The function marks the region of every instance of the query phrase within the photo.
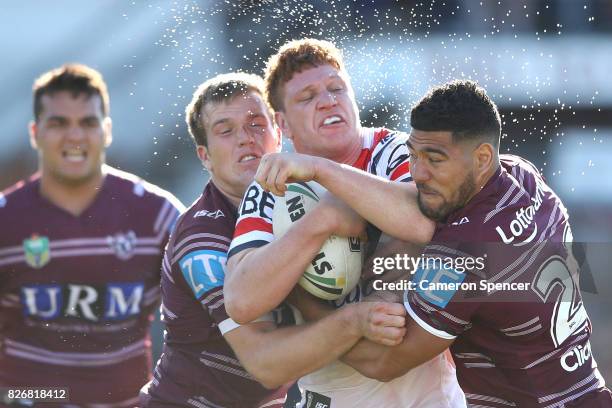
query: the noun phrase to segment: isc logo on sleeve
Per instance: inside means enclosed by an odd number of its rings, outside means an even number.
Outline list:
[[[444,309],[458,290],[459,285],[464,281],[466,274],[458,272],[451,268],[428,268],[419,267],[416,272],[413,278],[416,292],[427,302]]]
[[[227,256],[225,252],[210,250],[199,250],[188,253],[178,262],[184,278],[197,299],[206,292],[216,287],[222,286],[224,282],[224,273]]]

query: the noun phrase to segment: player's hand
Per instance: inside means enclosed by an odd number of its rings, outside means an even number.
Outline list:
[[[361,302],[356,305],[360,308],[359,315],[359,320],[362,334],[366,338],[374,342],[387,346],[394,346],[401,343],[406,332],[405,323],[405,318],[406,312],[404,306],[399,303],[373,302]]]
[[[258,169],[255,176],[255,180],[261,185],[263,189],[279,196],[284,196],[286,189],[286,184],[299,181],[309,181],[315,179],[317,161],[322,159],[317,157],[295,153],[270,153],[264,155],[261,159]]]
[[[366,239],[365,233],[366,221],[361,217],[345,203],[327,191],[321,198],[319,202],[313,211],[317,213],[314,217],[328,227],[329,234],[346,237],[359,237]]]

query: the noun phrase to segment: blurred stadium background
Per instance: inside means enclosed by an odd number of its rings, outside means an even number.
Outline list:
[[[587,258],[597,294],[592,289],[583,295],[594,326],[593,349],[605,378],[612,381],[612,319],[609,312],[612,301],[612,281],[609,277],[612,244],[612,113],[612,23],[611,0],[448,0],[444,1],[348,0],[320,1],[308,0],[214,1],[110,0],[91,2],[68,0],[52,2],[24,1],[2,3],[0,14],[3,62],[0,66],[0,141],[0,191],[36,170],[36,156],[29,146],[26,126],[31,117],[31,85],[36,75],[65,62],[82,62],[101,70],[110,88],[114,139],[107,158],[110,164],[135,173],[170,190],[188,205],[200,192],[207,177],[196,158],[184,122],[183,111],[197,85],[214,74],[239,69],[261,74],[266,58],[287,40],[307,36],[333,40],[343,49],[365,124],[408,130],[409,107],[431,86],[458,77],[478,80],[498,104],[504,120],[502,150],[522,155],[538,166],[569,209],[576,240],[588,243]],[[161,332],[158,324],[154,327],[155,348],[159,354]]]

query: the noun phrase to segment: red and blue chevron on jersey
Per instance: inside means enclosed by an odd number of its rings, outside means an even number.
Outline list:
[[[392,181],[407,182],[412,180],[409,171],[409,155],[406,143],[407,135],[403,133],[382,128],[377,129],[367,128],[361,128],[362,147],[359,157],[352,166]],[[239,215],[234,236],[230,247],[228,256],[230,257],[246,249],[260,247],[274,240],[272,229],[272,214],[275,202],[275,196],[263,190],[257,182],[253,182],[248,188],[239,209]]]

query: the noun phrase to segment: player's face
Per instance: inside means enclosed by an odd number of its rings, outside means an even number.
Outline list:
[[[295,150],[300,153],[326,157],[332,159],[343,156],[358,139],[359,125],[359,118],[353,90],[346,72],[338,70],[330,65],[321,65],[295,74],[283,87],[282,94],[284,105],[284,111],[276,113],[277,122],[286,136],[292,140]]]
[[[203,114],[205,118],[208,147],[198,146],[198,153],[204,165],[209,171],[216,186],[226,193],[233,197],[237,196],[241,198],[247,187],[252,181],[260,161],[261,156],[266,153],[278,151],[280,147],[280,136],[278,130],[274,126],[268,109],[260,95],[255,92],[249,92],[245,95],[238,95],[228,102],[217,104],[208,104],[203,107]]]
[[[453,143],[452,133],[447,131],[422,131],[413,129],[410,135],[408,143],[410,154],[410,171],[418,189],[418,205],[425,216],[437,221],[445,221],[449,214],[458,209],[463,207],[476,192],[476,183],[474,167],[473,150],[461,143]]]
[[[102,165],[105,160],[105,150],[111,141],[111,123],[110,118],[104,116],[102,110],[102,101],[99,95],[89,96],[83,93],[75,95],[69,91],[59,91],[49,95],[43,95],[41,99],[42,111],[37,122],[30,124],[31,143],[39,154],[39,165],[42,171],[43,177],[50,177],[57,183],[69,185],[80,185],[102,176]]]

